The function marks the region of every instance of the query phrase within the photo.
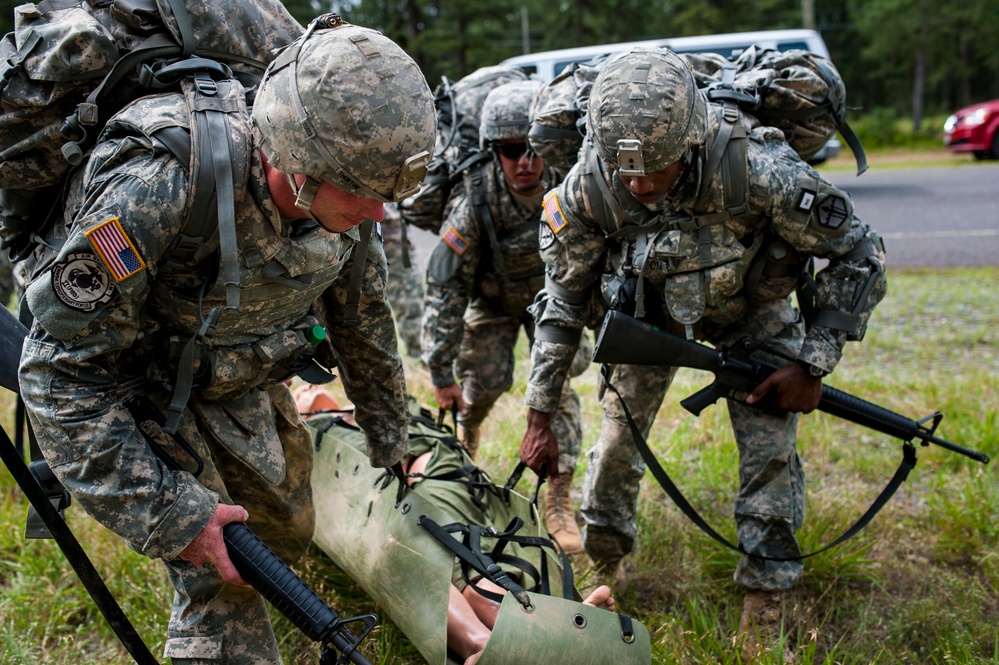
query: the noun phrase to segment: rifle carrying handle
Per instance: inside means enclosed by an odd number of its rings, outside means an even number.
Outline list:
[[[354,640],[348,632],[341,632],[341,622],[337,614],[299,578],[293,570],[244,524],[239,522],[226,524],[223,530],[223,536],[229,555],[240,574],[277,609],[313,641],[332,645],[339,654],[349,650],[348,660],[356,665],[372,665],[356,648],[358,643],[374,624],[370,622],[362,635]]]

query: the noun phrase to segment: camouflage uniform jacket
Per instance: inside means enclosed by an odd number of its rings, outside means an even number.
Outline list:
[[[422,338],[423,358],[429,367],[434,385],[445,386],[454,383],[452,364],[457,357],[464,329],[463,316],[470,305],[503,316],[522,317],[544,283],[544,265],[538,252],[537,219],[541,204],[530,210],[516,200],[507,187],[498,158],[464,173],[464,187],[450,202],[438,243],[428,262]],[[472,198],[481,199],[488,208],[495,230],[495,246],[489,235],[487,221],[482,219]],[[555,170],[546,168],[542,179],[547,183],[558,183]],[[499,269],[495,254],[498,250],[505,270]]]
[[[174,558],[192,537],[190,524],[206,522],[217,500],[189,474],[168,472],[152,453],[123,404],[132,392],[177,379],[177,356],[185,341],[198,331],[211,307],[225,305],[225,286],[217,284],[203,294],[200,286],[220,259],[214,251],[193,255],[197,265],[172,266],[167,259],[183,227],[189,187],[187,169],[148,135],[150,127],[187,124],[188,111],[181,95],[144,98],[112,121],[86,166],[84,198],[68,239],[49,269],[31,282],[26,295],[35,320],[19,367],[22,390],[49,464],[87,511],[152,557]],[[357,326],[339,324],[353,261],[357,231],[332,235],[310,223],[300,226],[282,219],[268,191],[258,150],[252,148],[246,195],[235,207],[241,273],[240,310],[225,310],[195,367],[195,379],[189,405],[212,403],[225,410],[227,403],[274,387],[295,372],[294,363],[315,350],[306,333],[325,323],[332,346],[318,346],[320,359],[331,367],[336,363],[367,437],[368,453],[373,466],[389,466],[403,457],[408,436],[404,379],[391,316],[384,301],[385,261],[380,243],[373,237],[363,275]],[[265,445],[269,450],[230,450],[267,480],[267,456],[281,455],[280,442],[261,442],[253,423],[242,423],[249,429],[242,446]]]
[[[616,307],[620,284],[627,276],[641,276],[647,300],[662,299],[668,320],[692,336],[712,341],[727,327],[738,323],[756,302],[787,298],[797,284],[807,257],[828,259],[830,264],[815,275],[815,310],[825,317],[813,320],[797,358],[828,372],[835,368],[846,340],[861,340],[871,313],[886,291],[883,245],[877,235],[854,215],[850,196],[823,179],[788,146],[780,132],[742,115],[736,126],[745,132],[746,163],[743,206],[729,211],[725,188],[735,182],[736,174],[725,180],[719,168],[709,182],[704,182],[704,155],[709,155],[720,126],[718,113],[709,113],[708,137],[690,174],[677,191],[657,204],[645,206],[630,195],[616,171],[610,172],[590,145],[560,186],[546,196],[541,224],[541,251],[550,279],[534,310],[538,336],[532,348],[532,371],[526,397],[528,406],[551,413],[558,401],[561,385],[575,350],[574,335],[586,325],[597,325],[607,307]],[[554,342],[544,329],[562,332]]]

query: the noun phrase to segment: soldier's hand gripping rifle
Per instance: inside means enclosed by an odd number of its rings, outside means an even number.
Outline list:
[[[721,398],[743,399],[779,367],[752,357],[757,347],[749,338],[735,347],[716,349],[678,336],[616,311],[609,311],[605,318],[596,340],[593,361],[601,363],[685,367],[713,372],[715,379],[711,384],[680,402],[683,407],[695,415]],[[916,421],[829,386],[823,384],[819,410],[908,442],[918,438],[924,447],[932,443],[985,464],[991,460],[988,455],[940,438],[934,433],[943,415],[938,412]],[[752,405],[766,408],[764,399],[762,404]]]
[[[371,665],[356,647],[378,621],[374,614],[344,620],[304,583],[292,569],[243,523],[230,523],[223,528],[223,538],[230,557],[243,578],[308,637],[322,646],[321,665],[340,665],[350,662],[356,665]],[[122,612],[56,508],[49,502],[50,484],[59,483],[42,459],[31,463],[30,472],[4,430],[0,427],[0,456],[50,531],[104,616],[137,663],[153,665],[157,662]],[[0,309],[0,386],[18,393],[17,367],[21,345],[28,331],[7,309]],[[144,424],[152,421],[162,427],[165,418],[150,402],[135,398],[126,404],[153,450],[168,467],[181,468],[147,433]],[[200,471],[200,460],[183,437],[175,436],[176,444],[195,460]],[[361,624],[356,636],[349,631],[349,624]]]

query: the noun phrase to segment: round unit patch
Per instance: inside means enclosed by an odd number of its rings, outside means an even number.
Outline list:
[[[555,240],[555,234],[546,222],[541,222],[539,230],[539,249],[544,250],[551,246]]]
[[[100,303],[108,302],[115,291],[115,284],[104,268],[103,264],[95,255],[80,253],[68,255],[65,260],[54,265],[52,271],[52,287],[58,299],[68,307],[81,311],[93,311]]]

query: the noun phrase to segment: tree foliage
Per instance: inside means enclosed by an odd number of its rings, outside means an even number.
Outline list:
[[[421,64],[432,87],[445,75],[454,80],[481,67],[521,53],[611,42],[753,30],[802,27],[802,0],[703,0],[650,3],[645,0],[284,0],[288,9],[304,23],[326,10],[339,12],[352,22],[378,29],[398,42]],[[853,115],[883,108],[909,115],[946,112],[969,103],[999,97],[999,4],[994,0],[813,0],[816,22],[847,85]],[[13,28],[13,9],[21,0],[0,0],[0,25],[5,33]]]
[[[693,2],[650,3],[641,0],[354,0],[337,0],[316,10],[336,10],[354,22],[379,29],[403,45],[422,66],[432,86],[444,75],[454,80],[476,69],[522,53],[612,42],[728,32],[802,27],[802,0],[700,0]],[[847,83],[850,105],[861,113],[882,107],[906,114],[941,113],[972,102],[999,97],[999,7],[994,0],[814,0],[816,26],[828,44],[833,59]]]

